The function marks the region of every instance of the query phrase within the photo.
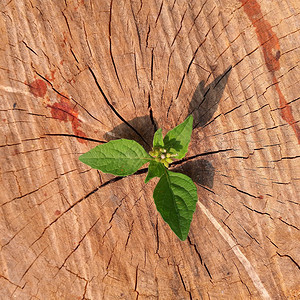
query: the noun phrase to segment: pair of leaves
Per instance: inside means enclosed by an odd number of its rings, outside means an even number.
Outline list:
[[[185,240],[188,234],[192,217],[196,207],[197,197],[197,189],[191,178],[183,174],[169,171],[161,162],[157,161],[145,151],[141,145],[132,140],[122,139],[111,141],[105,144],[97,146],[79,157],[79,160],[93,168],[98,169],[105,173],[109,173],[120,176],[126,176],[134,173],[144,164],[150,162],[147,176],[145,182],[155,177],[161,177],[154,191],[153,196],[157,209],[163,218],[175,233],[181,240]],[[176,158],[180,159],[184,157],[187,152],[189,143],[191,138],[193,118],[190,115],[185,121],[167,133],[163,139],[162,129],[158,129],[154,136],[153,143],[153,148],[161,148],[165,149],[167,153],[173,155],[177,154]]]

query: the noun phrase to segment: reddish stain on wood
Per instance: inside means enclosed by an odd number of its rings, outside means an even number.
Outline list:
[[[259,199],[263,199],[264,198],[263,195],[259,195],[258,197]]]
[[[245,12],[252,23],[254,27],[259,41],[262,48],[263,53],[266,65],[268,69],[272,74],[272,79],[279,97],[280,103],[281,114],[283,119],[292,127],[300,145],[300,129],[294,118],[292,113],[292,109],[284,97],[279,87],[277,79],[274,72],[280,69],[280,64],[279,60],[280,56],[280,47],[278,38],[272,29],[272,27],[268,21],[264,19],[261,10],[260,6],[256,0],[240,0]]]
[[[20,151],[17,149],[16,148],[13,152],[12,156],[15,156],[20,154]]]
[[[61,46],[64,48],[67,44],[67,34],[64,30],[63,35],[63,43],[61,43]]]
[[[54,76],[56,72],[56,70],[52,70],[51,73],[51,74],[49,77],[48,75],[44,77],[47,77],[45,78],[52,82],[53,81],[55,80],[55,76]]]
[[[73,131],[76,136],[85,137],[87,137],[85,133],[79,129],[80,127],[80,121],[78,118],[78,112],[76,108],[70,101],[70,100],[64,97],[60,96],[59,101],[51,105],[47,105],[51,108],[51,114],[53,118],[64,122],[71,122]],[[86,144],[88,142],[87,141],[83,139],[78,138],[78,142]]]
[[[55,215],[60,215],[61,213],[61,211],[60,210],[56,210],[55,213]]]
[[[30,92],[37,97],[39,97],[43,98],[45,95],[47,91],[47,87],[46,82],[40,79],[36,79],[31,83],[29,84]]]
[[[282,93],[280,89],[276,78],[274,74],[273,79],[273,83],[275,83],[275,87],[277,92],[279,96],[280,105],[281,113],[282,118],[292,127],[296,135],[298,140],[298,144],[300,144],[300,128],[296,122],[293,116],[291,107],[287,102]]]
[[[84,0],[79,0],[76,7],[73,8],[77,11],[80,6],[84,6]]]
[[[274,70],[279,70],[280,66],[279,62],[280,52],[280,48],[279,41],[276,35],[273,31],[271,26],[269,22],[263,18],[260,6],[256,0],[240,0],[242,3],[245,12],[249,18],[255,28],[256,34],[262,48],[267,68],[271,72],[276,71]]]

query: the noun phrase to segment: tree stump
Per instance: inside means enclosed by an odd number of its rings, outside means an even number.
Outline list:
[[[93,0],[79,1],[2,0],[0,24],[2,42],[0,47],[1,143],[1,182],[0,299],[270,299],[300,299],[299,203],[300,185],[299,142],[299,64],[300,50],[299,27],[299,1],[235,0],[167,1],[161,0],[99,1]],[[187,241],[181,242],[164,222],[156,210],[152,195],[157,178],[144,185],[145,173],[120,178],[93,170],[80,162],[77,157],[100,143],[119,138],[131,138],[143,144],[148,151],[155,129],[162,128],[166,132],[183,121],[190,114],[194,115],[194,128],[187,158],[183,163],[172,167],[192,177],[197,186],[199,199]]]

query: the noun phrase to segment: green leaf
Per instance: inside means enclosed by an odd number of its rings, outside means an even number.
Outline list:
[[[164,147],[167,151],[168,152],[172,154],[178,154],[177,159],[180,159],[184,157],[188,150],[188,146],[191,138],[193,119],[192,115],[190,115],[185,121],[174,128],[167,133],[163,141],[164,141]]]
[[[162,131],[162,129],[160,128],[155,132],[153,140],[153,148],[158,147],[162,147],[163,149],[164,145]]]
[[[141,145],[136,142],[132,140],[122,139],[117,140],[113,140],[107,143],[97,146],[79,157],[79,160],[84,163],[95,169],[98,169],[105,173],[108,173],[116,175],[123,176],[129,175],[134,173],[143,165],[153,159],[150,156],[144,149]]]
[[[159,181],[154,191],[153,196],[157,208],[165,222],[167,222],[176,235],[182,240],[186,239],[188,234],[193,214],[195,210],[198,198],[197,195],[197,189],[191,178],[183,174],[169,171],[167,169]]]
[[[148,168],[148,172],[147,176],[145,180],[145,184],[146,183],[150,180],[155,177],[161,177],[163,175],[165,168],[163,164],[159,162],[157,162],[153,160],[154,161],[151,161]]]

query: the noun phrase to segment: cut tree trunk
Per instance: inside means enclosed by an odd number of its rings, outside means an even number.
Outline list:
[[[0,139],[1,167],[0,227],[0,299],[273,299],[300,299],[300,219],[299,206],[300,200],[299,59],[300,55],[299,14],[299,0],[268,1],[264,0],[180,0],[82,1],[1,0],[0,93],[1,132]],[[183,163],[171,166],[192,177],[197,186],[199,199],[187,240],[181,243],[156,210],[152,195],[157,178],[144,185],[145,173],[120,178],[93,170],[80,162],[77,157],[100,143],[119,138],[135,139],[149,149],[154,132],[158,128],[166,132],[183,121],[190,114],[194,115],[194,128],[187,158]]]

